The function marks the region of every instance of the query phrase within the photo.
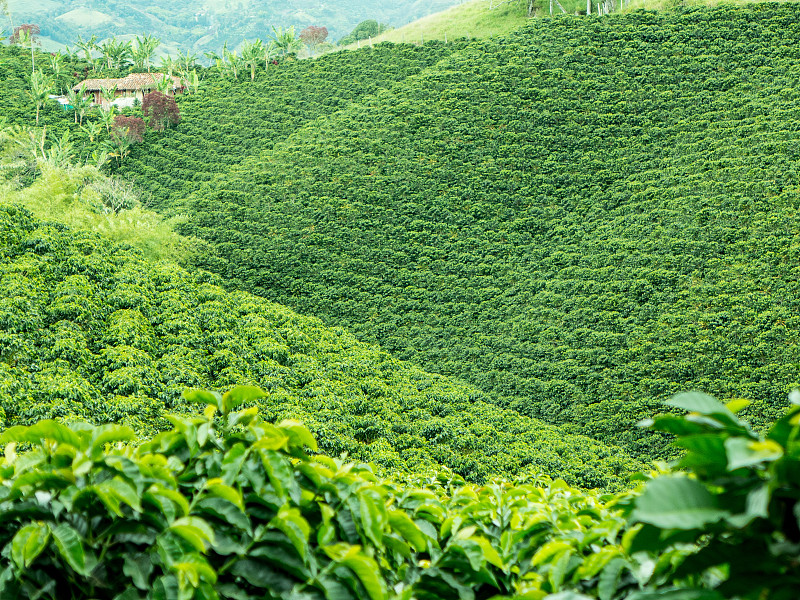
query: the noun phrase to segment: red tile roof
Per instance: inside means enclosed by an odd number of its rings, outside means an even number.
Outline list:
[[[157,88],[157,82],[163,79],[165,75],[161,73],[134,73],[120,79],[88,79],[73,87],[73,91],[79,91],[84,84],[86,91],[99,91],[103,88],[111,89],[116,85],[118,91],[143,90],[152,90]],[[185,87],[182,82],[181,78],[172,75],[173,89],[178,89]]]

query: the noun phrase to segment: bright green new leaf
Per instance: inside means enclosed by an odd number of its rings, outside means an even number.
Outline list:
[[[231,411],[243,403],[247,402],[251,402],[258,399],[266,397],[268,395],[265,391],[258,387],[257,386],[238,386],[225,393],[222,397],[222,402],[219,407],[222,413],[227,415]]]
[[[695,391],[678,394],[666,402],[665,404],[703,415],[719,416],[724,418],[727,422],[743,426],[743,423],[721,402],[715,398],[707,394],[700,392]]]
[[[217,408],[221,410],[222,401],[222,397],[219,393],[198,389],[188,389],[183,392],[182,397],[189,402],[216,406]]]
[[[311,529],[308,523],[297,508],[290,508],[286,506],[282,506],[277,514],[270,523],[270,525],[282,531],[289,539],[305,563],[307,563],[308,557],[308,540],[310,535]]]
[[[245,510],[244,504],[241,492],[229,485],[225,484],[221,478],[216,478],[206,481],[205,488],[209,495],[225,499],[243,511]]]
[[[292,420],[283,420],[278,425],[289,437],[292,445],[299,448],[308,447],[313,451],[318,451],[318,445],[316,440],[313,435],[302,423]]]
[[[728,469],[733,470],[744,467],[751,466],[780,459],[783,455],[783,450],[779,444],[772,440],[755,441],[744,438],[733,437],[725,440],[724,445],[727,452],[728,460]]]
[[[200,552],[205,552],[207,544],[213,544],[214,540],[214,534],[213,530],[206,521],[198,517],[189,516],[180,518],[170,525],[169,530],[180,536]]]
[[[348,555],[339,562],[343,565],[348,567],[356,574],[372,600],[384,600],[386,597],[386,592],[383,580],[379,575],[380,569],[374,559],[361,553],[354,553]]]
[[[428,548],[427,539],[414,521],[410,518],[406,512],[399,510],[390,510],[388,513],[389,523],[391,528],[401,534],[412,546],[418,552],[425,552]]]

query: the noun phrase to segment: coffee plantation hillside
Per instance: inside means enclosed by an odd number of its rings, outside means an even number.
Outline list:
[[[215,178],[190,198],[190,219],[182,231],[206,239],[215,248],[198,262],[236,285],[353,331],[357,337],[435,372],[458,376],[481,388],[495,404],[651,455],[658,452],[632,425],[655,410],[658,401],[686,388],[704,389],[722,398],[744,397],[754,401],[747,414],[759,428],[776,418],[797,375],[798,243],[798,130],[796,109],[800,94],[800,15],[795,4],[684,10],[661,14],[642,12],[599,19],[574,17],[537,20],[513,36],[474,43],[416,75],[279,140],[263,140],[264,150]],[[186,118],[207,124],[198,146],[248,109],[220,96],[211,111],[184,103]],[[161,152],[149,145],[126,173],[146,185],[148,157]],[[201,180],[204,176],[192,145],[182,144],[183,157]],[[180,154],[155,170],[180,166]],[[178,136],[177,131],[157,143],[165,148]]]
[[[227,171],[247,158],[258,156],[289,137],[300,127],[313,125],[317,119],[333,114],[364,98],[420,72],[465,46],[466,42],[447,43],[429,42],[422,47],[382,45],[368,51],[336,53],[312,60],[288,61],[275,65],[253,64],[253,70],[241,64],[236,71],[223,62],[205,71],[199,93],[179,98],[183,119],[180,127],[168,131],[158,138],[151,136],[146,144],[133,150],[131,156],[116,172],[132,178],[145,190],[153,195],[153,205],[171,211],[203,182]]]
[[[123,424],[146,437],[168,426],[164,413],[192,411],[180,396],[186,388],[202,387],[224,390],[240,384],[258,384],[268,395],[257,405],[264,418],[302,420],[319,437],[321,449],[333,457],[346,453],[354,459],[375,461],[384,470],[408,474],[449,469],[471,481],[483,481],[493,476],[542,473],[588,487],[624,488],[628,475],[644,466],[619,450],[491,405],[480,390],[394,359],[377,347],[358,342],[351,334],[244,292],[226,293],[209,273],[183,271],[173,263],[147,261],[137,249],[109,242],[94,234],[36,221],[22,208],[0,204],[0,428],[29,425],[43,418]]]

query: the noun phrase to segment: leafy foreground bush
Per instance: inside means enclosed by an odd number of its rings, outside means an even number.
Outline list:
[[[5,567],[0,574],[0,598],[205,598],[330,598],[524,598],[533,600],[632,599],[789,598],[796,581],[799,409],[797,405],[761,440],[725,406],[704,394],[683,394],[672,405],[694,411],[687,418],[659,417],[657,426],[677,433],[695,477],[673,474],[649,481],[641,495],[600,496],[575,490],[558,480],[546,486],[500,483],[477,488],[454,480],[417,489],[375,479],[369,467],[306,454],[317,445],[307,428],[292,420],[273,425],[260,419],[255,408],[234,409],[265,394],[256,387],[237,387],[223,396],[203,391],[187,392],[187,400],[209,403],[202,417],[171,417],[174,428],[141,445],[128,444],[134,431],[117,425],[64,425],[53,420],[8,429],[1,437],[6,457],[0,469],[0,541]],[[15,444],[32,445],[29,451],[16,455]]]

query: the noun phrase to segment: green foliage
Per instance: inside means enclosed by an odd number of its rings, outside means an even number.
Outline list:
[[[744,406],[726,406],[709,396],[698,393],[684,394],[672,400],[671,405],[690,411],[686,417],[662,416],[652,421],[654,428],[679,435],[677,445],[686,451],[679,464],[694,474],[692,478],[680,473],[657,478],[648,483],[632,507],[630,518],[639,524],[631,532],[631,551],[673,552],[680,547],[680,560],[676,562],[676,576],[689,582],[698,590],[710,584],[722,597],[748,599],[791,599],[800,585],[796,562],[800,556],[800,418],[800,393],[794,391],[791,397],[793,406],[762,435],[757,434],[733,413]]]
[[[425,600],[449,597],[546,600],[654,600],[789,599],[800,585],[796,571],[800,405],[779,420],[764,439],[756,435],[725,406],[702,394],[685,395],[674,403],[694,411],[685,417],[658,417],[656,427],[679,432],[678,443],[689,448],[683,463],[703,462],[708,469],[656,476],[640,492],[601,496],[572,489],[562,481],[500,482],[475,487],[456,477],[400,483],[376,477],[368,464],[347,464],[316,453],[317,442],[306,427],[289,419],[274,425],[260,418],[252,402],[268,393],[252,386],[234,388],[224,395],[195,389],[184,394],[190,402],[209,403],[201,416],[167,416],[173,428],[137,445],[133,430],[115,425],[64,424],[50,420],[9,428],[0,437],[6,453],[0,468],[0,554],[7,560],[0,574],[0,591],[4,598],[112,599],[173,598],[344,598]],[[700,452],[716,442],[725,448],[722,453]]]
[[[134,431],[115,425],[96,426],[42,421],[31,427],[11,427],[0,438],[6,456],[0,468],[1,552],[8,561],[0,574],[2,597],[81,598],[360,598],[395,598],[486,597],[524,589],[527,598],[544,598],[548,593],[571,589],[580,579],[597,574],[615,560],[629,564],[617,543],[624,524],[618,511],[604,506],[605,498],[578,492],[557,481],[548,486],[494,484],[482,487],[465,486],[458,478],[436,482],[420,488],[377,479],[366,464],[344,464],[321,455],[308,456],[317,446],[308,429],[291,420],[273,425],[259,418],[254,407],[236,410],[238,403],[248,403],[265,393],[254,388],[235,388],[225,396],[196,390],[186,394],[191,401],[212,402],[200,417],[169,416],[173,428],[139,445],[130,444]],[[593,543],[611,543],[598,559]],[[615,582],[615,589],[630,588],[632,580]],[[25,444],[30,450],[18,455],[16,446]],[[613,569],[618,580],[622,566]]]
[[[360,40],[364,40],[375,37],[391,28],[387,25],[371,19],[360,22],[348,35],[341,38],[337,43],[340,45],[345,45],[352,44]]]
[[[215,92],[213,101],[183,102],[184,125],[202,123],[217,136],[237,141],[251,153],[209,178],[208,159],[218,148],[198,127],[191,140],[167,137],[159,149],[143,148],[124,172],[152,189],[172,189],[163,210],[177,206],[192,216],[180,231],[208,240],[212,248],[198,263],[239,286],[349,330],[395,355],[445,375],[459,377],[484,390],[493,403],[626,448],[638,456],[667,457],[664,438],[640,432],[634,425],[671,395],[693,386],[723,398],[749,398],[748,415],[759,429],[776,419],[797,376],[796,314],[800,296],[796,271],[799,143],[795,122],[800,22],[794,5],[764,5],[741,8],[693,9],[670,14],[637,13],[600,19],[570,17],[536,20],[516,35],[471,44],[397,83],[285,135],[249,137],[261,102]],[[372,49],[286,66],[298,79],[324,65],[332,88],[351,89],[344,65],[371,64]],[[288,122],[302,97],[279,87],[282,106],[260,120]],[[199,190],[181,182],[207,179]]]
[[[220,0],[209,0],[199,5],[188,0],[154,0],[144,5],[131,5],[115,0],[88,0],[78,5],[67,0],[53,0],[45,6],[40,3],[14,3],[13,17],[39,24],[51,45],[73,44],[79,35],[95,34],[99,40],[121,36],[131,37],[146,32],[160,39],[163,44],[161,50],[174,54],[179,50],[219,51],[226,39],[234,47],[244,40],[264,35],[270,24],[283,27],[296,26],[298,31],[310,25],[327,26],[335,39],[345,35],[366,15],[394,25],[401,25],[458,4],[460,0],[434,0],[403,2],[384,0],[341,0],[333,4],[312,3],[290,4],[273,0],[261,1],[245,0],[233,3]]]
[[[271,64],[272,56],[262,54],[270,48],[251,41],[242,50],[246,64],[240,64],[243,59],[226,49],[218,67],[205,71],[202,93],[177,97],[182,117],[181,127],[166,132],[139,148],[133,148],[130,157],[115,171],[120,175],[133,178],[153,196],[155,206],[166,212],[174,211],[176,205],[214,176],[233,169],[243,161],[282,142],[296,130],[398,82],[429,67],[462,46],[457,44],[430,44],[422,48],[389,45],[377,46],[369,53],[342,53],[311,60],[282,62],[277,66]],[[237,75],[249,65],[250,76],[240,83]]]
[[[165,410],[194,411],[180,396],[185,387],[223,389],[242,384],[255,385],[269,392],[269,399],[257,403],[265,416],[271,420],[302,419],[322,441],[324,451],[335,457],[345,452],[354,459],[375,461],[383,470],[410,473],[447,468],[474,482],[502,474],[544,473],[589,487],[624,488],[628,475],[643,466],[621,451],[487,404],[479,390],[393,359],[379,348],[358,343],[350,334],[243,292],[225,293],[208,274],[187,272],[173,263],[148,261],[139,251],[83,231],[36,222],[22,208],[2,207],[0,213],[0,404],[5,427],[32,423],[43,418],[65,418],[126,425],[145,436],[166,427]],[[69,192],[50,209],[73,215],[69,207],[77,203]],[[134,210],[106,216],[110,224],[138,216]],[[49,197],[47,188],[37,188],[43,210]],[[58,176],[39,181],[58,185]]]

